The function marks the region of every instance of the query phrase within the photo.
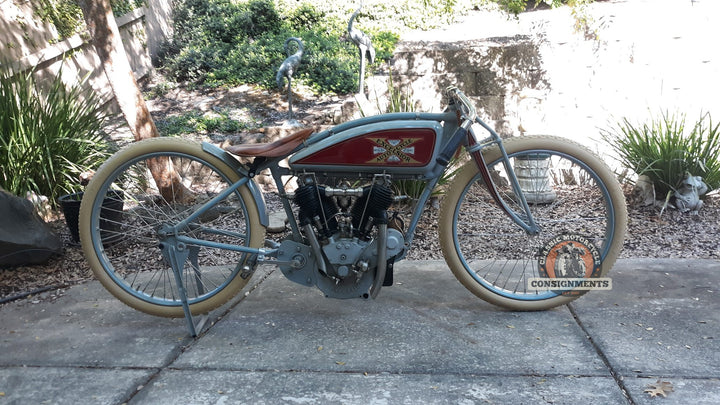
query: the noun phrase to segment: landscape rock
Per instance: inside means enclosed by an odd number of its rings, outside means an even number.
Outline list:
[[[0,224],[0,267],[11,267],[32,264],[44,263],[52,256],[62,251],[62,241],[41,218],[37,215],[31,202],[0,189],[0,216],[2,220]]]
[[[640,175],[636,181],[633,191],[633,195],[637,201],[641,206],[650,206],[654,204],[656,200],[656,197],[653,183],[650,178],[646,175]]]

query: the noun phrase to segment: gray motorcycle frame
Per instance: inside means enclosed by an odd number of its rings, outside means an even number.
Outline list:
[[[258,208],[262,226],[268,226],[268,214],[263,196],[253,179],[258,172],[268,169],[278,188],[291,232],[290,236],[281,243],[266,241],[266,248],[258,249],[236,246],[231,250],[244,251],[253,255],[254,261],[243,269],[241,276],[248,277],[258,264],[277,264],[287,279],[306,286],[316,285],[326,296],[334,298],[364,298],[377,296],[385,277],[387,266],[403,259],[412,244],[414,233],[426,204],[456,151],[463,145],[477,161],[480,149],[492,145],[499,146],[505,159],[505,164],[509,167],[508,159],[498,134],[478,118],[474,120],[490,133],[487,138],[478,139],[471,128],[466,129],[458,125],[458,114],[452,103],[444,113],[392,113],[358,119],[312,135],[302,144],[287,155],[274,158],[258,157],[249,165],[242,165],[230,154],[210,144],[202,144],[205,150],[221,159],[240,173],[242,178],[222,194],[228,195],[247,183]],[[403,233],[379,223],[375,237],[363,241],[351,235],[333,235],[320,243],[311,225],[300,226],[291,203],[292,197],[285,192],[283,176],[303,177],[314,180],[318,186],[325,179],[351,179],[375,181],[410,179],[425,181],[425,187],[415,204],[409,224]],[[352,138],[377,131],[409,128],[432,128],[436,134],[436,143],[430,163],[420,167],[374,166],[363,170],[356,167],[299,164],[295,163],[303,157]],[[508,212],[511,218],[526,231],[531,232],[535,225]],[[197,216],[213,204],[211,200],[191,217]],[[522,195],[516,179],[511,178],[516,192]],[[288,158],[288,167],[280,164]],[[485,162],[479,162],[481,169],[485,169]],[[495,185],[487,184],[493,191]]]

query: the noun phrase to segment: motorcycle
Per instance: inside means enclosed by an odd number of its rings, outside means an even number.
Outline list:
[[[319,288],[329,298],[376,298],[382,288],[393,285],[393,267],[412,249],[415,232],[431,196],[442,198],[438,216],[438,239],[448,267],[463,286],[485,301],[514,310],[543,310],[570,302],[603,281],[621,251],[628,218],[622,189],[609,167],[588,149],[568,139],[549,136],[520,136],[503,139],[479,117],[472,103],[457,87],[447,89],[448,105],[442,113],[390,113],[353,120],[316,134],[310,128],[270,143],[232,145],[224,149],[211,144],[164,137],[135,142],[117,152],[100,167],[85,190],[80,213],[80,235],[84,253],[96,277],[114,296],[135,309],[158,316],[187,318],[193,335],[192,315],[204,314],[222,305],[241,290],[261,263],[278,266],[284,276],[295,283]],[[289,229],[281,240],[265,239],[269,216],[264,196],[255,179],[261,172],[270,174],[277,188]],[[406,182],[421,186],[417,195],[404,195],[397,186]]]

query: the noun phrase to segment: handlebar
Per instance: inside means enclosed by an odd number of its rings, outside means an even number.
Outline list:
[[[478,118],[476,110],[473,104],[465,94],[455,86],[451,86],[446,89],[447,96],[459,107],[459,109],[461,116],[464,120],[460,126],[467,130],[476,120]]]

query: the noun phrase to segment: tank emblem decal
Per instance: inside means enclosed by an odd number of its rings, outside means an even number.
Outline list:
[[[385,163],[392,163],[415,164],[420,162],[412,157],[415,153],[414,144],[422,138],[408,138],[400,139],[378,138],[367,138],[374,143],[372,153],[374,157],[366,162],[370,164]]]

